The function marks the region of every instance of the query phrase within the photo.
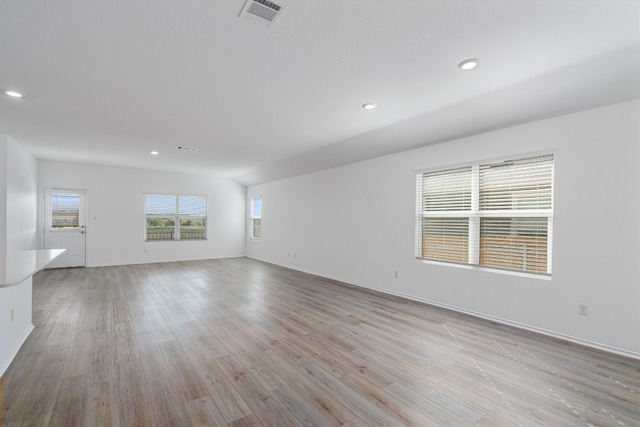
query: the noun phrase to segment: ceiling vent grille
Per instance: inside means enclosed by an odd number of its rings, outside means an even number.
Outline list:
[[[193,152],[198,151],[198,148],[194,148],[181,146],[176,146],[176,150],[181,151],[186,151]]]
[[[267,0],[247,0],[242,10],[239,15],[239,17],[250,21],[256,24],[268,27],[272,27],[276,20],[282,13],[284,9],[284,6],[276,4]]]

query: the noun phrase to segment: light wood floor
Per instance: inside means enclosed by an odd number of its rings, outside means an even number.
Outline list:
[[[248,259],[234,259],[80,269],[47,270],[34,278],[34,323],[36,327],[6,373],[0,391],[0,426],[15,426],[350,426],[440,425],[459,426],[591,426],[640,426],[640,361],[615,356],[440,309],[351,287],[340,283]]]

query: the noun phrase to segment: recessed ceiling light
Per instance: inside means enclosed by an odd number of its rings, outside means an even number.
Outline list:
[[[465,71],[469,71],[474,69],[478,67],[479,63],[479,59],[477,58],[470,58],[459,63],[458,66],[461,70]]]
[[[24,95],[18,92],[10,90],[7,90],[3,91],[3,93],[8,96],[16,98],[23,98],[24,96]]]
[[[154,155],[154,156],[159,154],[159,152],[154,150],[155,151],[151,151],[150,154],[153,155]]]
[[[377,106],[376,104],[372,103],[366,103],[362,105],[362,108],[366,110],[372,110],[376,108]]]

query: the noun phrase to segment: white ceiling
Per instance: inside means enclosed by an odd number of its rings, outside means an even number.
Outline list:
[[[0,129],[39,158],[187,172],[231,177],[248,186],[520,123],[640,97],[640,1],[595,0],[272,0],[287,7],[271,29],[237,18],[245,0],[129,0],[125,1],[69,0],[0,0],[0,88],[24,92],[23,100],[0,96]],[[469,57],[481,58],[480,68],[462,73],[456,64]],[[176,145],[200,148],[197,152],[176,152]],[[365,111],[360,106],[368,101],[378,104],[377,110]]]

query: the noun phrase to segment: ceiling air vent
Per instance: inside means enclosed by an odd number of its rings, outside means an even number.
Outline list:
[[[282,13],[284,9],[284,6],[276,4],[267,0],[247,0],[242,10],[239,15],[239,17],[260,25],[265,26],[270,28]]]
[[[194,148],[181,146],[176,146],[176,150],[181,151],[186,151],[193,152],[198,151],[198,148]]]

